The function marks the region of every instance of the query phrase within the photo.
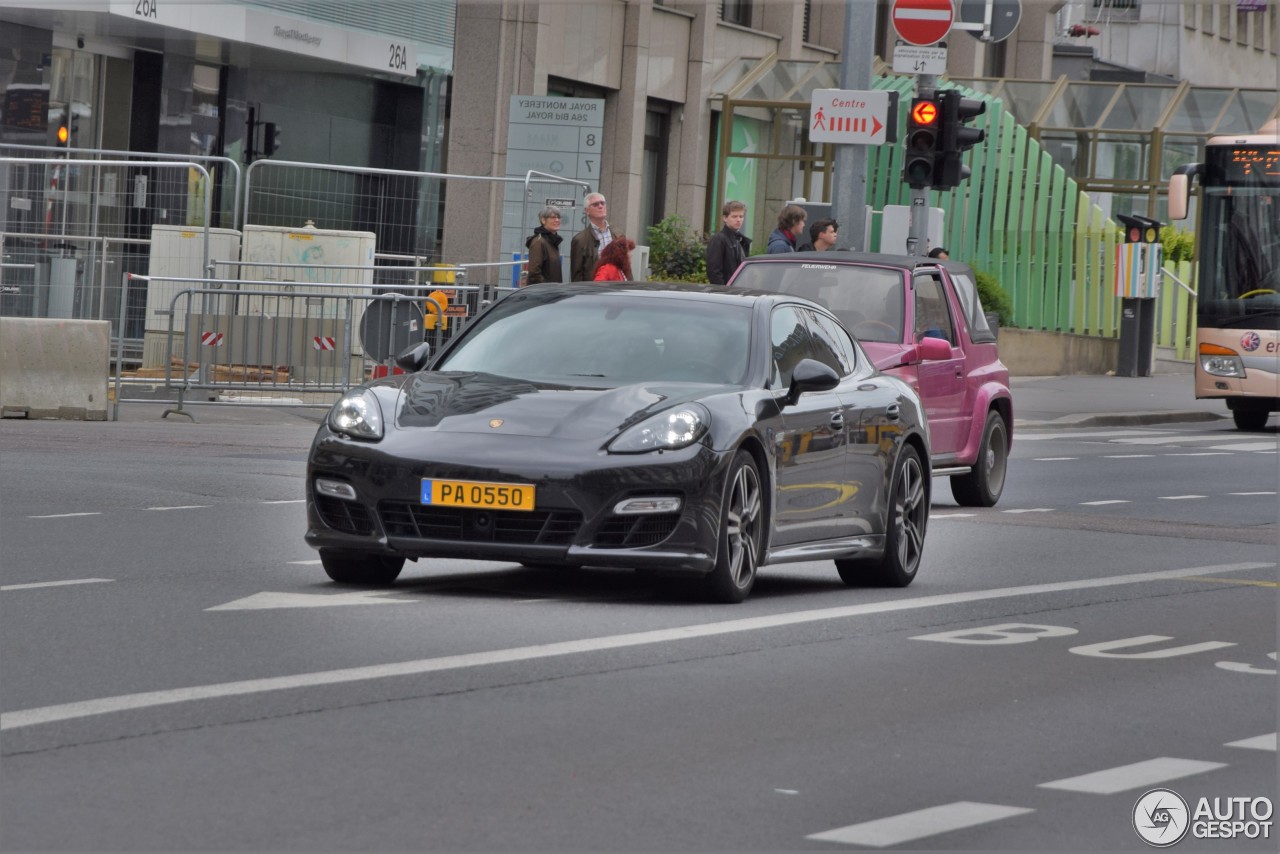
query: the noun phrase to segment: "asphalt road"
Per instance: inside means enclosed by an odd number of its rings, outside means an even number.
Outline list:
[[[920,578],[907,590],[846,589],[828,562],[765,568],[748,603],[720,607],[691,600],[683,586],[621,571],[542,572],[462,560],[410,564],[390,592],[332,587],[301,538],[303,461],[314,423],[291,413],[269,428],[253,424],[0,422],[0,540],[3,850],[687,851],[692,850],[1146,850],[1133,828],[1135,800],[1162,785],[1186,798],[1276,797],[1277,433],[1241,435],[1222,422],[1127,428],[1020,431],[1002,503],[984,511],[957,507],[939,479]],[[1184,839],[1177,850],[1277,850],[1271,839]]]

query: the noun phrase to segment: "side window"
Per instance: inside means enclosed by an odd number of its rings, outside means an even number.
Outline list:
[[[773,311],[771,322],[771,338],[774,367],[770,388],[783,389],[790,387],[793,370],[800,360],[814,357],[812,342],[803,317],[796,306],[780,306]]]
[[[934,337],[944,339],[954,345],[956,338],[949,308],[941,282],[933,276],[916,276],[913,282],[915,317],[913,330],[916,341],[922,337]]]
[[[810,329],[814,342],[814,357],[830,366],[843,378],[852,373],[857,364],[857,359],[853,343],[848,333],[831,317],[815,311],[806,311],[810,324]]]
[[[988,343],[996,340],[995,334],[991,331],[979,297],[975,280],[965,273],[952,273],[951,278],[962,307],[972,340],[976,343]]]

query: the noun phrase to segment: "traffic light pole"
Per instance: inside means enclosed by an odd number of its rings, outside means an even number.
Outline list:
[[[928,196],[931,188],[928,184],[919,188],[913,187],[911,193],[910,221],[906,243],[906,254],[912,256],[925,256],[928,250]],[[917,78],[916,93],[935,90],[937,83],[936,75],[920,74]]]

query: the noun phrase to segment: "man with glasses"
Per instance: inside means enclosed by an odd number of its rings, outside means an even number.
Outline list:
[[[588,221],[586,227],[572,238],[570,258],[570,281],[593,281],[600,251],[613,240],[613,234],[607,219],[607,206],[605,196],[600,193],[589,193],[584,199]]]

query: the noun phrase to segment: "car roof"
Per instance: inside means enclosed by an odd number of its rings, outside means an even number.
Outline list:
[[[829,251],[812,251],[752,256],[745,260],[746,264],[769,263],[812,263],[819,262],[837,264],[866,265],[876,265],[910,269],[921,267],[942,267],[959,272],[970,271],[968,265],[955,260],[885,253],[858,252],[847,250],[831,250]]]
[[[627,295],[659,294],[692,301],[714,301],[763,302],[770,305],[786,302],[799,302],[830,312],[825,307],[802,296],[783,294],[772,291],[749,288],[731,288],[721,285],[678,282],[645,281],[609,284],[583,282],[569,283],[544,283],[528,286],[519,290],[533,292],[560,292],[570,294],[610,294]]]

